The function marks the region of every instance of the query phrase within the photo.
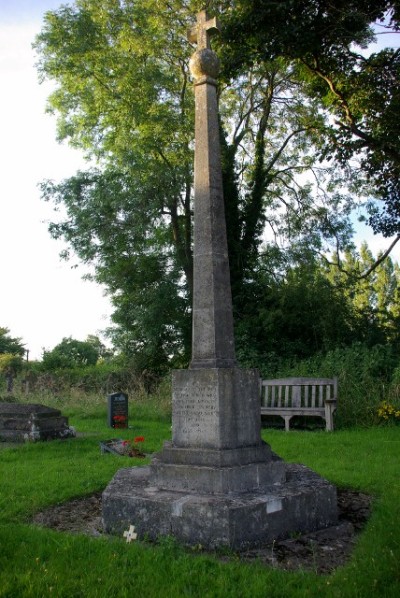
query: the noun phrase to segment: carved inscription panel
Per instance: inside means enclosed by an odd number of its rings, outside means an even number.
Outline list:
[[[184,380],[174,381],[173,398],[173,443],[177,446],[199,446],[210,447],[217,446],[219,433],[219,419],[218,388],[215,379],[209,379],[205,376],[189,376]]]

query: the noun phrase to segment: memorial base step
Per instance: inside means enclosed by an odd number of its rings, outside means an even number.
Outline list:
[[[210,549],[225,546],[235,550],[254,547],[298,533],[302,533],[325,528],[337,523],[337,503],[336,488],[313,471],[301,465],[285,464],[285,482],[265,487],[256,491],[236,493],[215,494],[161,489],[155,485],[150,466],[123,469],[118,472],[103,493],[103,521],[106,532],[122,536],[130,525],[134,525],[139,538],[156,539],[160,536],[174,536],[178,541],[188,545],[200,545]]]

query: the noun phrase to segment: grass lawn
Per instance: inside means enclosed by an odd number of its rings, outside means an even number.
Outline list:
[[[324,432],[263,431],[263,436],[277,453],[289,461],[304,463],[340,487],[353,488],[374,495],[372,515],[364,531],[359,537],[352,557],[348,564],[326,577],[307,572],[286,572],[265,567],[258,563],[247,564],[237,561],[223,562],[211,555],[194,553],[183,549],[167,537],[154,546],[140,541],[128,544],[121,538],[96,538],[57,532],[32,525],[29,520],[35,512],[43,507],[103,489],[117,470],[130,465],[143,465],[143,461],[100,453],[99,442],[115,435],[106,425],[106,408],[101,406],[92,409],[75,407],[62,409],[77,430],[85,435],[70,440],[21,445],[16,448],[1,448],[0,456],[0,596],[8,598],[53,596],[69,598],[78,597],[192,597],[289,597],[294,596],[381,597],[396,598],[400,593],[400,427],[343,430],[328,434]],[[134,428],[117,436],[125,438],[145,436],[145,452],[155,452],[170,435],[170,420],[154,410],[136,410],[130,421]]]

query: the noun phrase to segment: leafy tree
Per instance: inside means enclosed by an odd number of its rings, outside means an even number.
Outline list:
[[[23,369],[23,360],[21,355],[8,353],[0,353],[0,372],[4,375],[6,382],[7,392],[10,393],[12,392],[15,378],[19,372]]]
[[[374,38],[377,27],[381,29],[399,31],[400,4],[395,0],[340,0],[333,3],[327,0],[283,0],[275,2],[264,2],[260,0],[240,0],[232,5],[228,2],[215,2],[211,4],[225,7],[226,13],[222,47],[227,73],[242,72],[243,63],[250,65],[282,57],[289,59],[303,83],[303,91],[311,97],[320,101],[321,110],[331,117],[324,119],[319,129],[321,159],[336,159],[342,164],[349,164],[353,170],[354,186],[357,190],[364,184],[383,204],[383,208],[371,206],[370,223],[374,230],[389,236],[400,233],[400,143],[399,114],[400,102],[400,50],[389,48],[367,55],[363,51]]]
[[[361,333],[358,316],[353,306],[348,300],[342,289],[329,280],[323,267],[323,262],[310,255],[295,264],[288,265],[280,272],[277,267],[271,272],[271,256],[265,256],[263,263],[263,275],[245,288],[249,295],[255,295],[260,309],[254,310],[250,307],[238,325],[241,334],[238,343],[238,354],[243,364],[254,367],[255,363],[263,371],[270,369],[276,371],[281,360],[302,359],[307,358],[317,353],[323,353],[337,347],[347,346],[359,338]]]
[[[379,263],[380,255],[375,258],[366,243],[362,243],[359,253],[354,249],[345,253],[342,257],[334,256],[331,262],[322,266],[329,281],[337,287],[345,297],[359,322],[359,329],[358,340],[362,340],[370,346],[374,344],[387,342],[398,344],[399,340],[399,310],[398,306],[399,268],[389,257]],[[371,273],[371,265],[378,263]]]
[[[12,392],[14,380],[15,376],[22,370],[23,365],[23,361],[22,357],[25,353],[25,349],[21,338],[15,338],[10,336],[10,330],[5,327],[0,327],[0,372],[5,375],[7,382],[7,388],[8,392]]]
[[[25,349],[21,338],[15,338],[10,336],[10,330],[4,327],[0,327],[0,354],[5,354],[20,355],[20,356],[24,355]]]
[[[188,74],[189,51],[185,31],[198,7],[196,2],[140,0],[122,3],[112,0],[77,0],[74,6],[47,13],[42,33],[37,37],[40,76],[53,79],[58,86],[49,99],[49,109],[58,115],[58,135],[97,160],[98,167],[59,183],[43,183],[44,198],[65,206],[68,217],[51,225],[52,236],[65,238],[80,258],[95,265],[97,279],[107,285],[115,307],[113,340],[124,352],[138,356],[145,363],[169,367],[172,357],[185,364],[190,350],[190,313],[192,282],[192,180],[193,96]],[[315,102],[305,97],[289,63],[284,59],[245,69],[230,87],[221,87],[220,96],[224,186],[235,316],[240,321],[249,308],[245,286],[258,276],[258,259],[266,227],[274,236],[321,248],[321,237],[347,239],[346,229],[338,214],[346,216],[350,199],[338,191],[327,200],[321,178],[331,181],[331,187],[337,189],[334,170],[315,169],[315,156],[309,140],[320,117]],[[303,173],[303,181],[295,177]]]
[[[274,238],[268,245],[276,245],[276,238],[284,239],[285,244],[305,243],[308,247],[321,247],[324,241],[330,241],[340,236],[343,243],[348,243],[348,230],[345,223],[348,209],[352,202],[350,197],[341,191],[338,179],[331,168],[317,168],[313,148],[309,140],[319,119],[315,103],[304,96],[291,68],[284,59],[251,68],[221,94],[220,109],[225,129],[225,137],[223,145],[224,183],[232,280],[234,288],[234,300],[240,293],[240,286],[256,274],[262,243],[266,235]],[[324,182],[331,184],[331,192],[327,193],[323,190]]]
[[[189,337],[187,317],[192,281],[191,232],[191,136],[193,111],[188,108],[187,52],[181,38],[185,21],[176,30],[176,18],[184,18],[180,3],[174,2],[164,11],[154,2],[110,2],[78,1],[74,7],[65,7],[46,16],[45,26],[37,45],[42,56],[40,68],[44,76],[58,80],[59,86],[50,99],[51,108],[59,117],[59,137],[68,139],[99,161],[99,168],[75,176],[58,186],[49,183],[43,187],[44,196],[67,206],[68,219],[51,227],[52,235],[66,238],[81,259],[95,263],[97,279],[107,285],[114,300],[116,329],[113,333],[114,342],[125,351],[135,353],[145,344],[152,360],[168,360],[173,345]],[[168,307],[162,309],[160,299],[168,301]]]
[[[399,325],[400,321],[398,311],[398,298],[397,291],[400,281],[398,265],[393,263],[392,259],[388,258],[377,271],[375,284],[376,294],[376,307],[378,319],[381,325],[384,329],[388,338],[392,341],[399,342]]]
[[[88,335],[85,342],[90,344],[97,350],[98,358],[104,360],[108,360],[112,358],[114,354],[113,349],[109,348],[102,342],[98,336],[94,335]]]
[[[96,346],[91,340],[87,341],[81,341],[70,338],[65,338],[56,346],[50,351],[43,351],[42,367],[46,370],[62,369],[88,365],[95,365],[99,358],[99,346]]]

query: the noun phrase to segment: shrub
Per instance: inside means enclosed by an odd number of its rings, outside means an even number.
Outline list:
[[[392,404],[385,400],[380,403],[377,413],[378,418],[382,421],[387,423],[392,422],[400,422],[400,407]]]
[[[356,425],[366,426],[376,424],[379,405],[383,401],[396,393],[400,395],[400,368],[395,369],[400,359],[396,350],[392,345],[377,345],[370,348],[361,343],[356,343],[349,347],[336,349],[304,360],[276,361],[275,367],[267,368],[273,364],[272,360],[265,366],[261,368],[261,374],[263,378],[287,377],[292,376],[319,377],[338,377],[339,387],[339,393],[338,407],[335,417],[335,427],[348,427]]]

